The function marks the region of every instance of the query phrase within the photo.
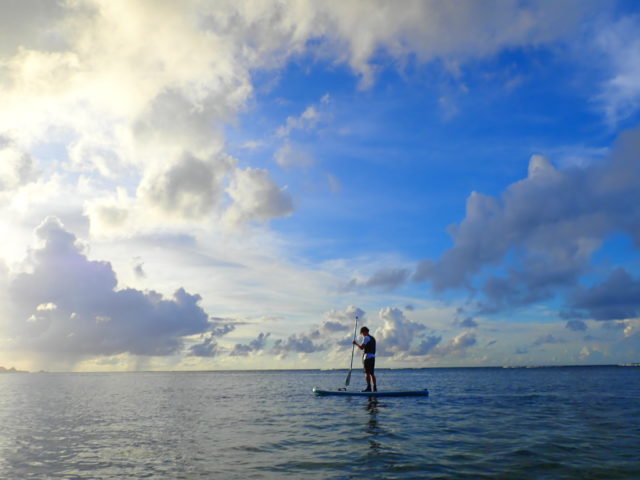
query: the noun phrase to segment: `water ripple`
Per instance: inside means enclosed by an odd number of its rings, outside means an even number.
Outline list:
[[[637,454],[640,444],[640,369],[606,367],[590,369],[461,369],[380,371],[388,388],[430,387],[430,398],[372,398],[315,397],[309,392],[314,385],[338,385],[344,380],[343,372],[275,372],[4,375],[0,379],[0,479],[218,478],[393,479],[433,478],[444,479],[555,479],[640,478]]]

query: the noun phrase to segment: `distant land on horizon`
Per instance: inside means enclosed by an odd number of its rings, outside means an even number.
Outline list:
[[[36,373],[103,373],[107,374],[116,373],[189,373],[193,374],[202,373],[227,373],[231,374],[235,373],[270,372],[347,372],[350,368],[318,368],[290,369],[284,368],[282,369],[247,369],[193,370],[148,370],[112,371],[40,371]],[[412,370],[435,370],[458,369],[510,369],[579,368],[618,367],[635,367],[640,368],[640,362],[632,362],[634,363],[614,364],[575,364],[521,365],[465,366],[411,367],[398,368],[388,367],[376,368],[376,370],[385,371]]]
[[[3,373],[29,373],[28,371],[18,370],[13,367],[9,368],[6,368],[2,366],[0,366],[0,374]]]

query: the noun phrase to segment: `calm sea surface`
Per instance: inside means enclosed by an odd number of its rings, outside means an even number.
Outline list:
[[[368,398],[316,397],[310,392],[314,385],[333,388],[342,386],[347,372],[333,371],[71,374],[0,374],[0,479],[62,478],[75,479],[138,478],[187,479],[317,478],[322,479],[467,479],[640,479],[640,367],[590,367],[586,368],[379,370],[380,389],[429,388],[430,398]],[[354,371],[352,388],[360,388],[363,381]]]

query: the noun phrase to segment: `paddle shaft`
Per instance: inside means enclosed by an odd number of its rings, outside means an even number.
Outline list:
[[[351,375],[352,373],[353,361],[355,344],[352,344],[352,350],[350,368],[345,384],[347,386],[349,386]],[[353,340],[355,343],[357,328],[358,318],[356,315],[355,319],[354,332],[353,336]]]

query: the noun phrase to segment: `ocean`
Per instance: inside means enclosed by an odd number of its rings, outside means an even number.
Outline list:
[[[418,370],[378,370],[379,389],[429,389],[430,396],[398,398],[318,397],[310,392],[314,386],[334,388],[343,386],[347,371],[295,371],[0,374],[0,479],[280,479],[640,479],[640,367],[597,367],[416,369]],[[350,388],[359,389],[365,384],[359,372],[354,372]]]

